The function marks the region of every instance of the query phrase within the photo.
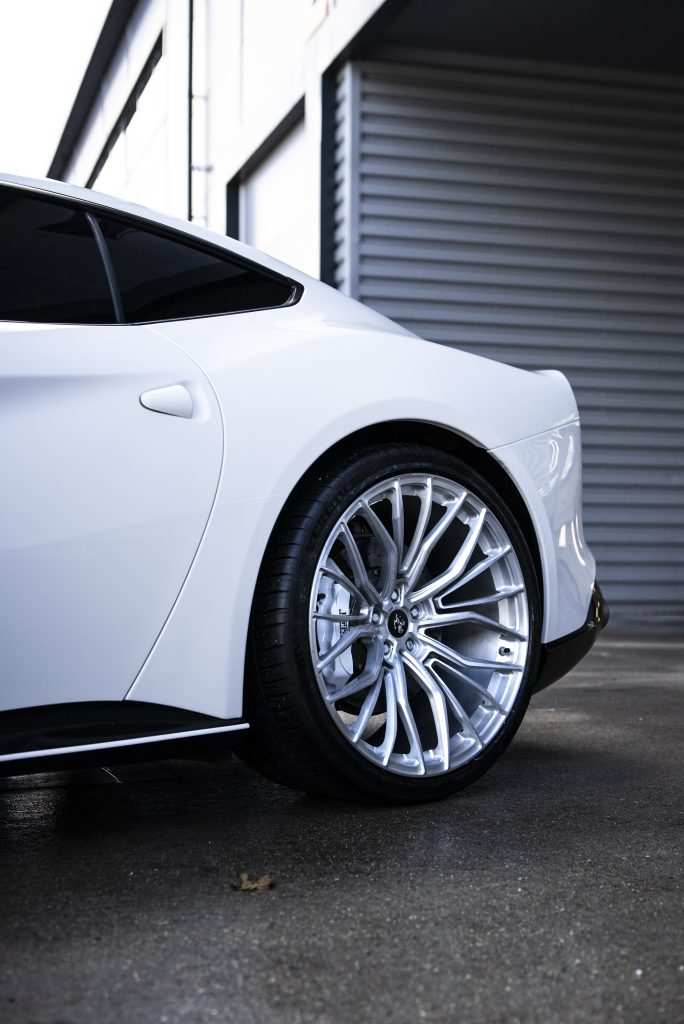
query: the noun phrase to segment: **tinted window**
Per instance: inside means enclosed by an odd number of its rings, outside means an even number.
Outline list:
[[[279,306],[287,302],[292,296],[293,286],[290,282],[224,257],[214,252],[201,249],[123,221],[97,216],[107,243],[120,292],[125,319],[131,321],[146,321],[203,316]]]
[[[0,188],[0,319],[37,322],[74,323],[102,323],[115,321],[112,301],[103,264],[85,213],[17,189]]]

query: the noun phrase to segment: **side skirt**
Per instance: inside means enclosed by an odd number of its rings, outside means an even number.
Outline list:
[[[228,734],[249,729],[248,723],[238,719],[224,720],[168,707],[140,702],[100,702],[94,701],[0,712],[0,775],[41,772],[88,763],[97,764],[175,757],[210,756],[226,751]]]

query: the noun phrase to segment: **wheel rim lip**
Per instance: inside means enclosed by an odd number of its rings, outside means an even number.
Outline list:
[[[309,607],[309,634],[312,668],[324,703],[337,727],[353,749],[376,766],[391,774],[421,778],[450,773],[472,761],[489,747],[506,723],[516,703],[524,679],[530,652],[528,595],[523,572],[512,542],[498,517],[479,495],[455,480],[441,475],[417,472],[407,472],[385,478],[368,488],[348,505],[329,532],[318,559],[311,588]],[[321,653],[318,646],[316,612],[320,578],[344,523],[348,525],[361,511],[364,505],[386,498],[391,487],[398,481],[403,497],[415,494],[410,488],[424,488],[429,479],[433,483],[433,503],[445,505],[445,501],[453,501],[457,494],[465,493],[463,508],[478,512],[486,509],[484,539],[499,540],[499,546],[509,546],[509,551],[500,560],[495,572],[500,576],[504,569],[521,589],[514,597],[505,599],[504,605],[516,608],[505,616],[524,626],[526,639],[517,642],[515,660],[519,665],[519,671],[493,671],[486,687],[487,691],[497,676],[504,676],[504,685],[497,679],[495,690],[505,695],[501,705],[505,713],[481,715],[479,723],[482,727],[481,744],[477,745],[458,729],[449,734],[449,763],[446,769],[436,748],[423,748],[420,758],[392,750],[389,760],[384,763],[378,755],[378,748],[362,738],[353,741],[349,724],[342,718],[334,700],[330,700],[330,687],[317,665]],[[408,627],[402,647],[409,636],[419,636],[420,623],[413,623],[408,604]],[[439,657],[429,656],[430,665],[441,662]],[[477,707],[470,718],[474,724],[479,711]],[[502,618],[500,624],[504,627],[512,626]]]

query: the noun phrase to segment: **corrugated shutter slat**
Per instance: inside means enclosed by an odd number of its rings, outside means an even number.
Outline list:
[[[416,53],[416,63],[388,59],[347,64],[338,81],[335,187],[340,217],[336,225],[335,258],[338,286],[423,336],[531,369],[555,366],[567,373],[576,391],[584,427],[586,527],[617,622],[650,616],[664,622],[684,621],[684,91],[683,83],[666,77],[543,66],[445,54],[440,67]]]

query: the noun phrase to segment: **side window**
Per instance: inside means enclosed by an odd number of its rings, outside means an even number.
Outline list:
[[[93,233],[84,212],[19,189],[0,187],[0,319],[17,321],[91,324],[116,322],[105,271]]]
[[[210,251],[153,232],[128,222],[98,215],[98,220],[108,248],[121,299],[125,319],[130,322],[188,318],[282,306],[292,298],[294,286],[291,282]]]

